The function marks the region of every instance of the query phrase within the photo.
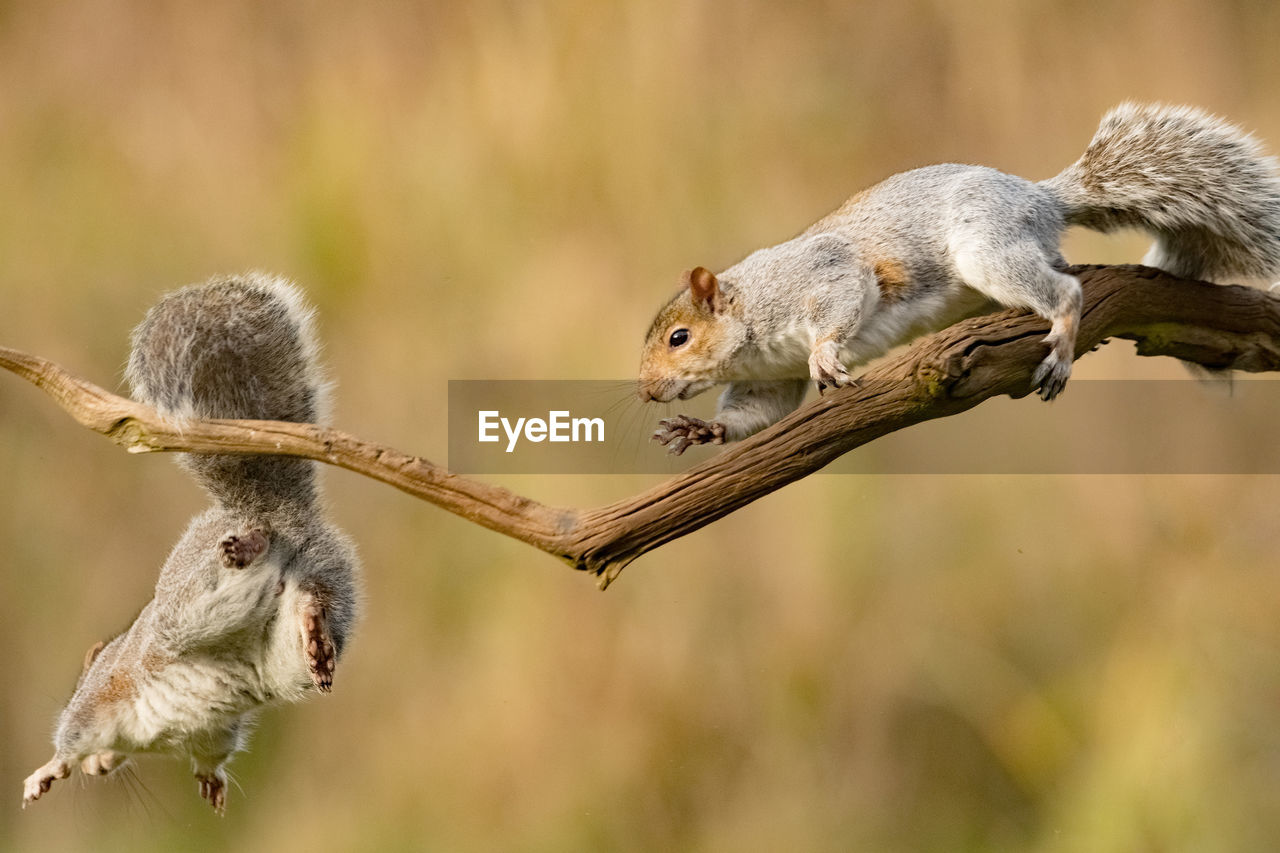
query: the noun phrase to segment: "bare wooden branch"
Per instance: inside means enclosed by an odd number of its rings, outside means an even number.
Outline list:
[[[173,424],[147,406],[116,396],[44,359],[0,347],[0,364],[42,388],[78,422],[134,452],[173,451],[293,455],[336,465],[389,484],[469,520],[532,545],[598,577],[604,589],[628,563],[657,546],[694,531],[791,482],[816,471],[847,452],[884,435],[922,421],[957,414],[997,395],[1027,395],[1032,371],[1046,353],[1047,323],[1029,313],[1012,310],[965,321],[923,339],[864,374],[864,381],[814,400],[773,426],[641,494],[593,509],[549,507],[500,487],[458,476],[427,460],[329,428],[284,422],[213,420]],[[1180,280],[1144,266],[1073,267],[1085,287],[1085,304],[1075,357],[1112,337],[1136,340],[1140,355],[1170,355],[1211,368],[1256,372],[1280,370],[1280,300],[1256,289]]]

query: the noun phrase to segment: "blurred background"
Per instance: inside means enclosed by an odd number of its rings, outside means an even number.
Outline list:
[[[90,644],[124,628],[150,595],[160,563],[203,497],[166,457],[131,457],[77,425],[25,382],[0,374],[0,790],[0,850],[1037,850],[1268,850],[1280,834],[1280,593],[1276,477],[814,476],[640,560],[605,594],[549,557],[343,470],[325,472],[335,515],[363,548],[369,598],[363,629],[338,670],[334,694],[265,713],[249,753],[238,757],[226,819],[208,809],[182,761],[143,758],[132,777],[64,782],[33,808],[19,810],[21,780],[50,756],[49,732]],[[217,273],[259,268],[294,276],[318,304],[341,428],[444,461],[447,379],[630,378],[651,314],[693,264],[718,268],[799,231],[858,189],[905,168],[941,161],[977,162],[1040,179],[1078,157],[1104,109],[1125,98],[1190,102],[1229,116],[1280,149],[1280,5],[1259,0],[1137,2],[734,2],[138,3],[0,3],[0,343],[40,354],[117,389],[131,328],[161,291]],[[542,501],[585,506],[623,497],[656,478],[504,477],[500,482]],[[1078,365],[1077,377],[1180,376],[1177,366],[1142,362],[1116,343]],[[1146,241],[1071,234],[1066,249],[1072,261],[1137,261]],[[636,412],[637,450],[658,411]]]

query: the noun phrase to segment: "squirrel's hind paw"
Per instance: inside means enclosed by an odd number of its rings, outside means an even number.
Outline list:
[[[336,661],[336,652],[329,633],[325,608],[312,597],[302,605],[300,614],[302,629],[302,638],[307,662],[313,683],[320,692],[327,693],[331,691]]]
[[[1060,357],[1055,349],[1042,361],[1033,374],[1032,381],[1032,387],[1044,401],[1050,401],[1057,397],[1064,389],[1071,372],[1072,365],[1070,361]]]
[[[230,534],[223,539],[220,544],[222,563],[229,568],[242,569],[249,565],[266,551],[269,546],[269,540],[267,535],[263,530],[253,529],[242,535]]]
[[[37,800],[50,789],[54,781],[67,778],[70,773],[70,765],[65,761],[55,758],[37,770],[25,780],[24,785],[23,807]]]
[[[690,446],[700,444],[723,444],[725,440],[725,426],[717,422],[710,422],[686,415],[679,415],[659,421],[659,430],[654,432],[651,438],[659,442],[668,448],[668,453],[679,456]]]

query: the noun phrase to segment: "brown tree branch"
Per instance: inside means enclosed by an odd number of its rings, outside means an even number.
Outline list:
[[[696,530],[793,481],[813,473],[850,450],[915,423],[960,413],[995,395],[1023,396],[1030,391],[1030,375],[1045,354],[1046,322],[1025,312],[1011,310],[965,321],[925,338],[864,374],[863,381],[810,402],[775,425],[643,493],[601,507],[584,509],[550,507],[500,487],[460,477],[428,461],[330,428],[284,422],[213,420],[173,424],[149,407],[118,396],[74,376],[50,361],[0,347],[0,364],[42,388],[78,422],[134,452],[171,451],[293,455],[337,465],[391,485],[481,525],[537,547],[599,577],[602,589],[629,563],[655,547]],[[1085,287],[1085,304],[1075,357],[1113,337],[1136,340],[1140,355],[1170,355],[1211,368],[1256,372],[1280,370],[1280,300],[1255,289],[1180,280],[1144,266],[1073,267]]]

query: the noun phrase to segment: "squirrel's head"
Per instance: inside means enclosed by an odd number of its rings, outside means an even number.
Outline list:
[[[745,340],[745,326],[731,309],[732,297],[713,273],[703,267],[697,267],[683,275],[684,286],[658,313],[646,336],[639,373],[638,394],[641,400],[664,402],[676,399],[688,399],[729,378],[725,372],[734,355]]]

